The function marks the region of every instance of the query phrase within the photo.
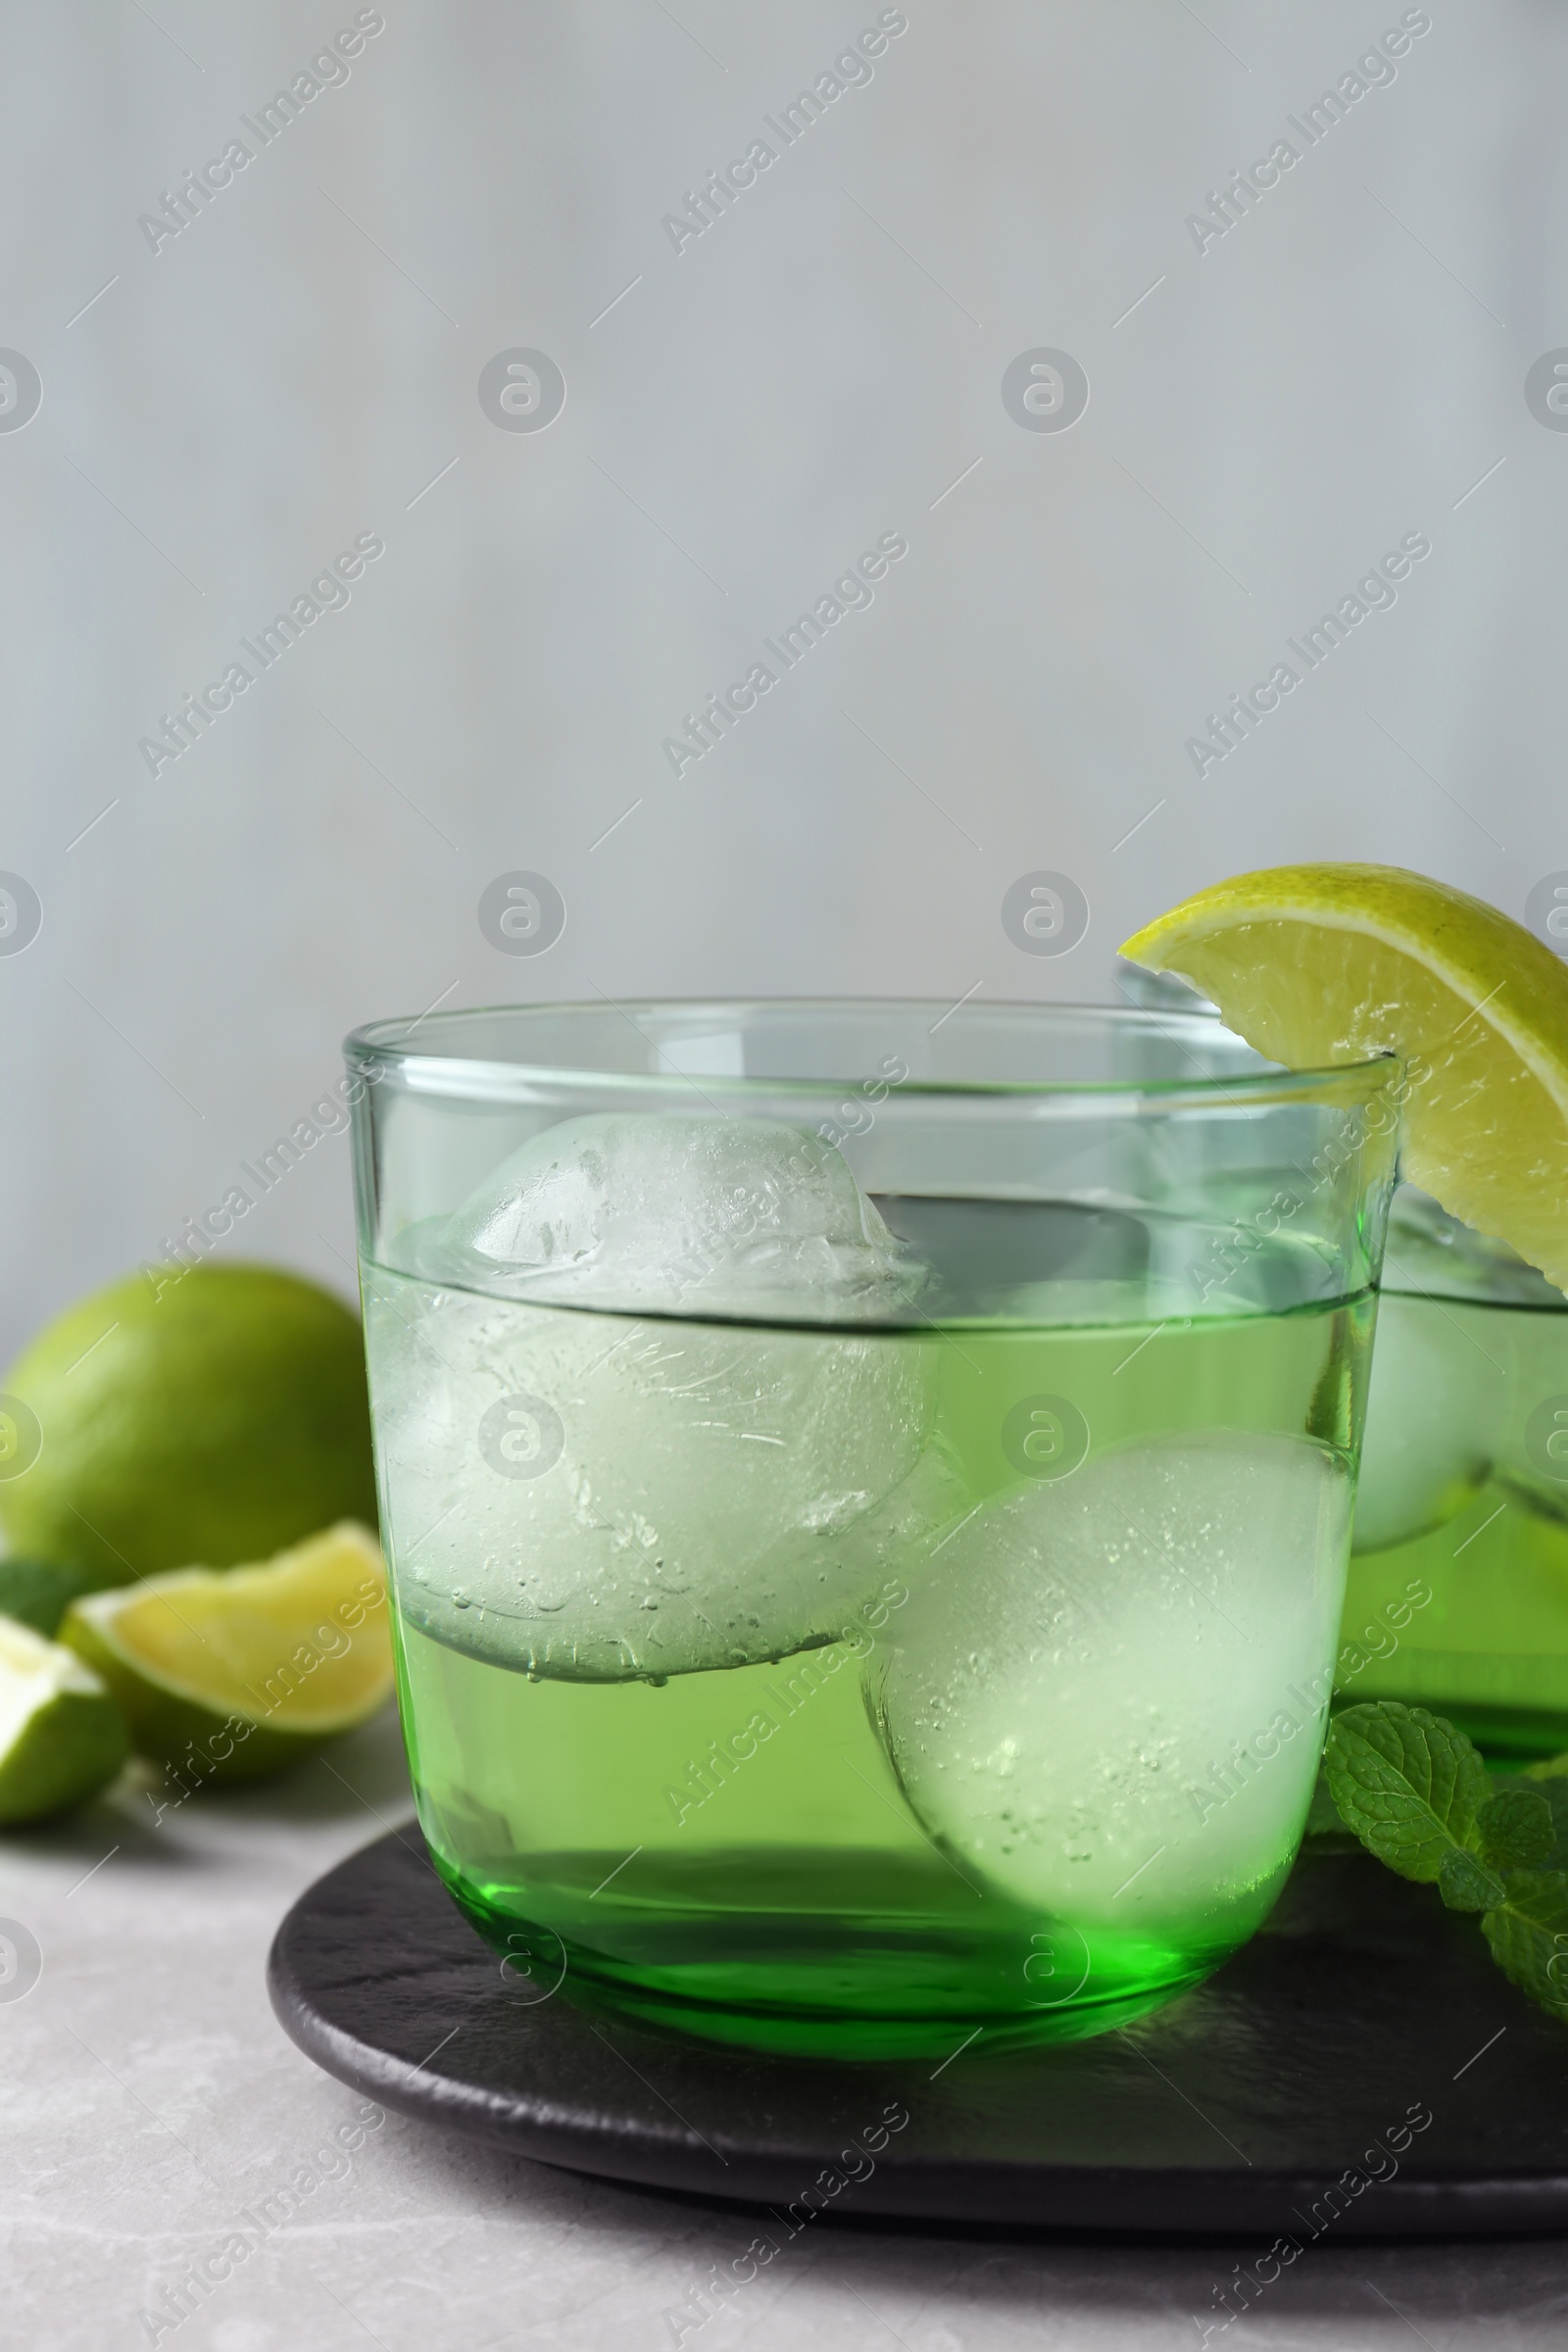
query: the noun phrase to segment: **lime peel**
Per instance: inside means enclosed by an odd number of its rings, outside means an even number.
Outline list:
[[[201,1562],[215,1569],[257,1560],[341,1517],[374,1521],[375,1495],[363,1341],[358,1318],[341,1299],[313,1283],[271,1266],[202,1263],[156,1288],[143,1274],[116,1283],[70,1307],[33,1338],[0,1382],[0,1388],[26,1407],[40,1432],[34,1459],[0,1482],[0,1516],[11,1550],[88,1572],[85,1581],[101,1588]]]
[[[47,1640],[20,1622],[0,1618],[0,1825],[35,1820],[93,1795],[118,1774],[130,1749],[122,1715],[102,1681],[70,1649]]]

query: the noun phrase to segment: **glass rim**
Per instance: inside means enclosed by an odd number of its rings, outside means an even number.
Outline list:
[[[394,1072],[420,1071],[424,1082],[416,1091],[493,1101],[518,1091],[646,1092],[673,1098],[697,1093],[736,1103],[784,1095],[831,1098],[849,1083],[843,1076],[723,1075],[702,1071],[599,1069],[576,1063],[534,1061],[443,1052],[439,1033],[447,1026],[494,1017],[526,1020],[618,1013],[637,1029],[636,1017],[710,1015],[743,1022],[751,1016],[775,1012],[926,1015],[964,1025],[965,1006],[938,999],[865,996],[657,998],[629,1002],[570,1000],[481,1005],[378,1019],[354,1028],[342,1042],[348,1068],[376,1084]],[[900,1097],[1048,1101],[1155,1097],[1198,1105],[1241,1097],[1270,1099],[1358,1092],[1376,1072],[1389,1077],[1403,1067],[1400,1055],[1386,1049],[1350,1061],[1293,1070],[1259,1057],[1257,1069],[1190,1077],[1115,1076],[1102,1079],[1019,1081],[907,1076],[893,1091]],[[969,1013],[1024,1023],[1044,1017],[1087,1030],[1097,1025],[1154,1034],[1180,1031],[1197,1041],[1213,1038],[1217,1023],[1212,1011],[992,999]]]

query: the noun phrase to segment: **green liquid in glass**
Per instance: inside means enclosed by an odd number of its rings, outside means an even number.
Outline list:
[[[576,1676],[529,1646],[540,1626],[468,1601],[463,1579],[494,1597],[498,1569],[465,1553],[464,1494],[501,1494],[476,1457],[422,1478],[420,1417],[466,1396],[480,1358],[531,1394],[586,1326],[617,1378],[652,1333],[666,1395],[691,1365],[691,1433],[715,1420],[713,1365],[726,1348],[728,1437],[691,1450],[692,1509],[703,1520],[734,1457],[736,1383],[762,1386],[775,1330],[511,1304],[368,1266],[367,1312],[394,1582],[401,1702],[421,1825],[448,1887],[497,1950],[516,1999],[564,1995],[722,2040],[856,2057],[948,2051],[981,2029],[990,2046],[1075,2037],[1119,2023],[1205,1975],[1251,1934],[1272,1905],[1297,1850],[1315,1775],[1343,1587],[1349,1487],[1373,1301],[1341,1298],[1286,1249],[1258,1253],[1225,1315],[1167,1318],[1150,1311],[1156,1285],[1101,1214],[999,1202],[980,1231],[972,1204],[919,1201],[917,1242],[951,1278],[930,1326],[788,1332],[808,1362],[805,1394],[834,1377],[834,1350],[895,1350],[864,1375],[874,1396],[912,1376],[930,1416],[923,1460],[941,1456],[940,1506],[903,1521],[874,1504],[858,1527],[868,1566],[838,1615],[783,1655],[648,1679]],[[640,1464],[606,1460],[580,1488],[580,1509],[642,1526],[614,1497],[637,1488]],[[1122,1509],[1153,1448],[1192,1441],[1193,1485],[1150,1483],[1135,1525]],[[972,1715],[993,1666],[1016,1697],[1013,1719]],[[1074,1430],[1033,1405],[1064,1398],[1083,1423],[1088,1458],[1065,1472]],[[1066,1532],[1042,1548],[1035,1595],[1025,1539],[1040,1512]],[[1256,1504],[1204,1503],[1214,1444],[1224,1478]],[[999,1264],[1050,1274],[1004,1294],[988,1278]],[[661,1527],[638,1542],[680,1544],[666,1486]],[[991,1563],[1011,1544],[1023,1565],[998,1584]],[[1103,1558],[1095,1555],[1090,1504],[1106,1516]],[[559,1390],[568,1440],[581,1402]],[[524,1544],[514,1562],[524,1594],[533,1566]],[[749,1561],[735,1555],[721,1573],[744,1586]]]
[[[1488,1754],[1523,1759],[1568,1751],[1568,1444],[1552,1428],[1551,1399],[1560,1398],[1568,1431],[1568,1312],[1540,1278],[1518,1269],[1515,1287],[1539,1286],[1542,1304],[1387,1292],[1382,1299],[1371,1410],[1339,1662],[1338,1700],[1396,1699],[1453,1719]]]

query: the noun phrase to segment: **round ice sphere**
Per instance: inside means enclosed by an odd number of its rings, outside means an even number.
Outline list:
[[[919,1464],[931,1423],[934,1341],[924,1333],[758,1328],[749,1324],[634,1317],[474,1297],[378,1272],[367,1282],[366,1307],[378,1449],[399,1604],[412,1621],[449,1644],[525,1672],[575,1679],[648,1678],[770,1660],[838,1633],[886,1572],[909,1507],[898,1491]],[[877,1509],[886,1502],[891,1518],[879,1537]]]
[[[868,1690],[894,1769],[920,1823],[970,1876],[1085,1931],[1178,1936],[1241,1904],[1258,1912],[1296,1848],[1317,1770],[1346,1569],[1348,1476],[1331,1449],[1286,1436],[1218,1432],[1149,1439],[1105,1450],[1068,1478],[1028,1486],[977,1511],[944,1542],[867,1668]]]
[[[1411,1541],[1459,1515],[1490,1477],[1508,1394],[1508,1317],[1474,1302],[1395,1293],[1382,1297],[1372,1356],[1361,1465],[1352,1539],[1357,1552],[1370,1552]]]
[[[1555,1301],[1507,1317],[1512,1347],[1509,1409],[1496,1452],[1496,1476],[1540,1513],[1561,1519],[1568,1518],[1568,1314],[1556,1293]]]
[[[643,1312],[779,1314],[793,1321],[875,1320],[900,1308],[924,1285],[926,1271],[893,1237],[836,1148],[803,1129],[777,1121],[609,1113],[569,1118],[543,1131],[494,1169],[434,1239],[440,1265],[455,1278],[501,1295]]]

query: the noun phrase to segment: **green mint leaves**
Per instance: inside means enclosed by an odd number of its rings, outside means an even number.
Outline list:
[[[1481,1809],[1477,1819],[1485,1858],[1498,1866],[1531,1869],[1544,1867],[1551,1859],[1556,1839],[1552,1806],[1542,1791],[1513,1787],[1495,1793]]]
[[[1456,1849],[1480,1848],[1475,1835],[1477,1815],[1490,1796],[1486,1766],[1468,1739],[1444,1720],[1395,1702],[1357,1704],[1333,1719],[1328,1737],[1326,1766],[1329,1788],[1343,1820],[1374,1854],[1400,1875],[1421,1882],[1439,1881],[1444,1859]]]
[[[1518,1871],[1506,1874],[1504,1901],[1486,1912],[1480,1922],[1495,1962],[1517,1986],[1548,2010],[1568,2023],[1568,1875],[1560,1871],[1541,1872]]]
[[[1445,1719],[1391,1701],[1352,1705],[1331,1722],[1325,1757],[1326,1786],[1341,1819],[1372,1853],[1402,1877],[1435,1885],[1448,1908],[1479,1914],[1481,1928],[1498,1967],[1527,1994],[1568,2023],[1568,1758],[1535,1768],[1494,1790],[1481,1755],[1463,1733]]]
[[[1440,1894],[1446,1907],[1462,1911],[1486,1914],[1505,1899],[1507,1890],[1503,1882],[1470,1853],[1459,1847],[1450,1847],[1443,1856],[1437,1879]]]

